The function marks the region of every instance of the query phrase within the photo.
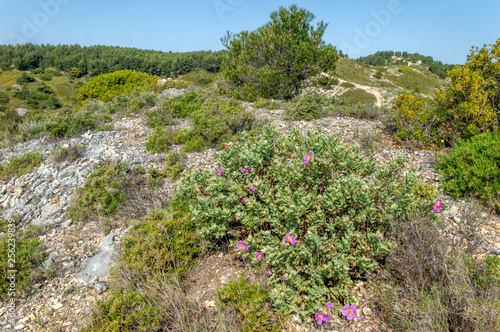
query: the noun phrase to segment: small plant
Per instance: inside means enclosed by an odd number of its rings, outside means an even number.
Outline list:
[[[73,162],[79,158],[80,158],[83,153],[85,152],[86,148],[84,145],[80,144],[76,145],[71,145],[67,147],[63,148],[59,146],[58,147],[56,151],[55,150],[51,156],[52,160],[58,163],[61,163],[65,161]]]
[[[184,155],[185,154],[174,151],[165,157],[165,171],[169,176],[172,181],[176,180],[180,177],[179,176],[184,169],[184,165],[183,164]]]
[[[114,130],[114,124],[110,123],[105,124],[101,125],[95,129],[94,130],[93,132],[94,134],[102,131],[110,131]]]
[[[99,106],[95,103],[89,103],[88,108],[78,112],[73,112],[70,110],[64,110],[61,114],[45,124],[45,130],[52,136],[61,137],[78,134],[88,130],[93,130],[107,122],[111,121],[111,114],[101,110]]]
[[[146,149],[153,153],[159,153],[168,151],[173,143],[174,135],[173,130],[169,127],[156,127],[152,134],[150,134],[146,143]]]
[[[445,189],[451,194],[455,196],[472,196],[478,198],[495,209],[500,214],[500,134],[498,130],[475,136],[467,140],[459,141],[450,154],[443,156],[441,163],[436,166],[437,171],[444,175],[443,184]]]
[[[258,285],[252,284],[247,281],[242,277],[237,281],[230,281],[226,287],[221,290],[216,290],[220,303],[226,306],[234,308],[242,322],[242,331],[280,331],[279,314],[273,312],[271,308],[269,296],[265,290],[258,287]]]
[[[285,114],[286,119],[295,120],[311,120],[319,118],[323,116],[329,112],[328,107],[333,103],[327,97],[319,93],[315,92],[307,92],[309,93],[304,93],[298,96],[289,102],[286,107]]]
[[[148,172],[149,172],[149,176],[147,181],[151,186],[156,187],[160,186],[162,184],[163,180],[166,176],[166,174],[154,168],[150,168]]]
[[[379,117],[382,113],[380,109],[373,103],[363,103],[359,102],[354,104],[345,104],[341,102],[335,104],[333,111],[337,111],[343,115],[355,118],[362,119],[375,119]]]
[[[360,88],[356,88],[356,89],[349,90],[341,94],[338,98],[338,100],[348,104],[365,103],[372,103],[377,101],[377,98],[372,94]]]
[[[38,233],[34,228],[30,228],[23,230],[14,223],[10,223],[6,220],[0,220],[0,233],[5,233],[0,239],[0,300],[7,301],[11,296],[15,298],[23,297],[23,292],[29,289],[32,283],[33,271],[36,267],[40,266],[47,256],[42,247],[42,243],[38,238]],[[12,242],[8,239],[15,239],[15,255],[12,249]],[[15,288],[11,288],[11,281],[15,280]],[[14,274],[8,271],[17,271]],[[8,277],[14,275],[15,279]],[[11,238],[10,234],[14,235]]]
[[[359,129],[355,127],[353,131],[354,138],[358,140],[362,149],[366,149],[378,152],[382,147],[382,133],[378,130],[373,131],[372,129]]]
[[[105,165],[101,166],[88,177],[85,185],[77,190],[74,201],[68,210],[67,215],[74,220],[88,220],[95,216],[106,216],[113,215],[116,211],[118,207],[124,205],[126,201],[126,189],[131,186],[126,174],[129,170],[126,164],[121,163],[114,165]]]
[[[9,180],[13,178],[18,177],[31,172],[40,166],[42,158],[42,155],[39,153],[29,153],[19,156],[12,156],[7,164],[0,164],[0,179],[5,180]]]
[[[409,67],[403,67],[405,68],[400,68],[397,70],[401,73],[407,73],[412,74],[415,72]]]
[[[372,76],[377,79],[382,79],[383,75],[384,74],[380,71],[378,71]]]

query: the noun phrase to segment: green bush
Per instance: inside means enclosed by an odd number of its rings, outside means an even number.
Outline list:
[[[133,91],[128,95],[122,94],[115,97],[109,102],[105,105],[104,109],[112,114],[118,113],[127,115],[131,113],[138,112],[142,110],[147,107],[153,107],[156,99],[156,97],[154,93],[147,91]]]
[[[301,82],[322,72],[333,70],[339,55],[333,46],[325,44],[322,38],[328,25],[322,21],[315,27],[311,24],[315,17],[311,12],[292,4],[289,8],[282,7],[270,14],[271,21],[252,32],[244,31],[234,35],[229,32],[222,40],[223,44],[227,49],[227,56],[222,65],[222,75],[238,92],[242,98],[254,98],[258,96],[265,98],[284,99],[290,99],[299,94]]]
[[[497,129],[496,131],[475,136],[467,140],[459,141],[452,151],[447,155],[443,156],[441,163],[435,167],[444,176],[443,181],[443,186],[451,195],[458,196],[471,196],[476,197],[494,208],[500,213],[500,134]]]
[[[146,143],[146,149],[152,153],[158,153],[165,152],[169,150],[171,145],[174,143],[173,139],[174,133],[170,127],[156,127],[152,134],[150,134]]]
[[[500,258],[497,256],[487,256],[481,261],[476,260],[471,258],[466,259],[466,265],[472,277],[472,279],[476,286],[486,290],[492,282],[497,284],[496,287],[500,288]]]
[[[155,168],[152,168],[148,170],[149,175],[147,181],[151,186],[156,187],[160,186],[162,184],[163,180],[166,176],[166,175],[164,172],[160,171]]]
[[[216,173],[204,170],[194,172],[179,185],[179,195],[190,202],[192,219],[200,234],[209,241],[226,239],[235,247],[240,239],[248,244],[249,250],[243,255],[257,265],[264,263],[271,273],[269,279],[273,286],[270,295],[276,308],[286,314],[299,313],[302,318],[323,310],[326,303],[348,303],[355,297],[350,290],[358,276],[366,276],[374,272],[392,245],[383,235],[390,222],[404,219],[407,214],[422,207],[431,209],[431,203],[418,199],[412,190],[416,180],[412,171],[403,176],[405,160],[392,161],[389,166],[378,167],[372,159],[365,161],[357,146],[344,146],[336,137],[311,132],[304,139],[296,129],[288,137],[280,137],[275,130],[265,129],[261,136],[253,139],[243,132],[241,143],[231,144],[217,156],[220,167]],[[285,242],[287,233],[292,234],[298,242],[295,246]],[[264,254],[264,261],[259,263],[254,259],[257,252]]]
[[[98,169],[91,174],[87,179],[85,185],[77,190],[74,200],[68,210],[67,215],[71,219],[80,221],[89,220],[96,216],[109,216],[114,214],[118,208],[126,203],[126,189],[131,186],[127,174],[129,171],[127,164],[121,163],[114,165],[99,165]]]
[[[372,94],[368,92],[363,89],[356,88],[356,89],[349,90],[341,94],[338,98],[339,101],[350,104],[363,103],[372,103],[377,101],[377,98]]]
[[[41,153],[28,153],[23,155],[17,156],[12,156],[6,164],[0,164],[0,179],[5,180],[9,180],[13,178],[18,177],[31,172],[39,167],[41,163],[42,157]]]
[[[411,74],[415,72],[409,67],[405,67],[403,68],[399,68],[398,71],[402,73],[407,73]]]
[[[52,136],[61,137],[78,134],[86,131],[95,129],[107,122],[111,121],[111,115],[104,111],[96,110],[97,104],[89,103],[86,109],[74,112],[70,110],[65,110],[45,124],[45,130]],[[95,108],[90,106],[95,105]]]
[[[14,223],[10,223],[6,220],[0,220],[0,233],[5,233],[0,238],[0,300],[5,301],[12,297],[17,298],[22,297],[22,292],[29,288],[33,282],[32,277],[33,269],[41,265],[47,256],[42,247],[43,242],[39,241],[37,229],[33,227],[23,230]],[[16,271],[14,280],[8,279],[12,270]],[[16,285],[13,291],[10,287],[11,281]],[[11,244],[10,239],[15,239],[15,248]],[[11,251],[15,249],[15,252]]]
[[[184,154],[174,151],[165,157],[165,171],[169,176],[172,181],[177,180],[182,171],[184,170],[183,161]]]
[[[372,76],[377,79],[381,79],[383,77],[383,73],[380,71],[378,71]]]
[[[83,105],[93,99],[105,101],[110,101],[115,97],[122,94],[127,95],[136,90],[144,90],[148,88],[153,88],[159,78],[159,77],[133,70],[122,70],[111,73],[99,75],[77,90],[77,100],[81,101]]]
[[[327,106],[332,104],[332,101],[322,94],[315,92],[307,92],[309,93],[304,93],[294,98],[294,99],[287,103],[285,111],[285,118],[291,120],[311,120],[319,118],[323,116],[328,113]]]
[[[249,283],[241,276],[239,281],[230,281],[226,287],[221,290],[216,290],[220,303],[226,306],[234,308],[242,322],[242,330],[246,332],[257,331],[280,331],[279,318],[272,311],[269,296],[265,289],[261,289],[258,285]]]
[[[356,87],[353,83],[347,82],[343,82],[339,85],[342,87],[347,89],[351,89]]]
[[[3,92],[5,91],[0,91],[0,105],[5,105],[9,103],[10,99],[7,94],[7,93]]]
[[[26,83],[30,83],[35,81],[34,77],[24,72],[20,73],[16,80],[16,83],[22,85]]]

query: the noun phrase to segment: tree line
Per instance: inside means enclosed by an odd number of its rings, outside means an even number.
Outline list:
[[[174,77],[187,73],[199,68],[212,72],[219,72],[223,56],[225,51],[200,51],[177,53],[111,46],[91,46],[87,47],[78,45],[37,45],[29,43],[21,45],[0,45],[0,69],[7,70],[14,68],[24,71],[32,69],[53,67],[61,71],[68,72],[77,67],[80,74],[94,76],[119,70],[130,69],[148,73],[154,75]]]
[[[386,65],[390,61],[393,56],[400,57],[404,60],[398,60],[394,63],[398,64],[402,64],[409,61],[413,62],[422,61],[423,64],[429,66],[429,71],[444,79],[447,77],[447,72],[455,67],[455,65],[449,64],[444,64],[440,61],[436,61],[430,56],[425,56],[418,53],[412,53],[397,51],[380,51],[370,55],[356,59],[356,61],[374,66],[381,66]]]

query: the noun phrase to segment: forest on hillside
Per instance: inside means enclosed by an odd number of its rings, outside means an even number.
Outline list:
[[[393,63],[397,64],[401,64],[408,61],[415,62],[420,61],[424,64],[429,66],[429,71],[444,79],[447,77],[447,71],[451,70],[456,65],[450,64],[444,64],[440,61],[436,61],[430,56],[425,56],[418,53],[409,53],[405,51],[401,52],[402,51],[380,51],[373,54],[363,57],[356,59],[357,62],[364,63],[374,66],[381,66],[392,63],[391,58],[394,56],[399,58],[402,57],[402,60],[398,60]]]
[[[76,73],[81,76],[86,75],[94,76],[119,70],[130,69],[155,75],[175,77],[182,74],[188,73],[199,68],[212,72],[219,72],[224,51],[213,52],[209,51],[200,51],[177,53],[110,46],[97,46],[83,47],[77,44],[73,45],[37,45],[29,43],[22,45],[0,45],[0,69],[7,70],[13,67],[21,71],[52,67],[65,72],[70,72],[72,68],[77,68]]]

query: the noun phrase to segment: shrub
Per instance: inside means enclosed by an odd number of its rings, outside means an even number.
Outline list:
[[[5,233],[0,238],[0,299],[7,302],[10,297],[17,298],[22,296],[23,292],[29,288],[32,284],[33,269],[41,265],[41,264],[47,256],[42,247],[42,243],[38,238],[38,234],[37,229],[33,227],[23,230],[13,222],[10,223],[6,220],[0,220],[0,233]],[[15,274],[15,289],[10,288],[12,280],[8,278],[11,274],[12,270],[18,271]],[[12,242],[8,241],[15,238],[15,252],[13,252]]]
[[[33,121],[29,121],[19,125],[19,129],[23,139],[28,140],[33,137],[37,136],[45,131],[45,124],[49,121],[45,119],[43,120]]]
[[[342,87],[347,89],[351,89],[356,87],[353,83],[347,82],[343,82],[339,85]]]
[[[0,91],[0,105],[5,105],[9,103],[10,99],[7,94],[8,93],[6,93],[2,91]]]
[[[341,102],[335,105],[333,111],[337,111],[342,114],[346,116],[361,119],[375,119],[379,117],[382,113],[380,109],[373,103],[362,103],[360,102],[353,104],[346,105]]]
[[[500,309],[500,294],[498,284],[498,265],[489,257],[483,260],[474,258],[480,252],[481,225],[477,220],[477,209],[469,209],[459,224],[455,233],[448,236],[442,235],[450,232],[449,225],[441,220],[437,222],[431,220],[429,213],[416,215],[403,223],[393,223],[391,227],[391,236],[397,244],[388,258],[384,274],[373,282],[380,317],[390,325],[393,330],[402,331],[497,331],[500,327],[499,313]]]
[[[82,111],[74,112],[70,110],[65,110],[61,112],[61,114],[45,124],[45,130],[52,136],[62,137],[71,135],[75,135],[89,130],[93,130],[107,122],[111,121],[111,115],[104,111],[98,110],[94,107],[98,104],[89,103],[88,107]]]
[[[500,213],[500,133],[496,129],[495,131],[475,136],[467,140],[458,141],[458,143],[448,155],[443,156],[441,163],[436,166],[437,171],[444,175],[443,182],[443,186],[451,195],[458,196],[471,196],[476,197],[494,208]]]
[[[222,74],[237,90],[239,95],[244,98],[259,96],[265,98],[290,99],[299,94],[301,81],[320,73],[334,69],[338,56],[336,49],[330,45],[326,45],[322,39],[327,26],[322,20],[315,29],[311,23],[315,17],[312,13],[295,5],[292,5],[288,8],[281,7],[270,14],[271,21],[252,32],[243,31],[235,35],[229,33],[221,40],[228,51],[227,56],[222,65]]]
[[[148,139],[146,143],[146,149],[152,153],[159,153],[168,151],[173,143],[173,130],[169,127],[156,127],[153,133],[149,135]]]
[[[165,173],[154,168],[152,168],[148,170],[149,175],[147,181],[151,186],[156,187],[160,186],[162,184],[163,180],[166,176],[166,174]]]
[[[13,178],[18,177],[31,172],[39,167],[41,163],[42,157],[41,153],[28,153],[23,155],[17,156],[12,156],[6,164],[0,164],[0,179],[5,180],[9,180]]]
[[[35,81],[34,77],[24,72],[20,73],[16,80],[16,83],[22,85],[26,83],[30,83]]]
[[[402,73],[407,73],[411,74],[415,72],[409,67],[405,67],[403,68],[399,68],[398,71]]]
[[[302,318],[322,310],[327,302],[347,303],[354,298],[350,291],[355,279],[373,273],[392,245],[384,236],[390,222],[403,219],[408,213],[422,207],[431,208],[431,204],[417,199],[412,189],[416,179],[412,172],[403,177],[403,160],[394,161],[379,169],[373,160],[364,160],[357,147],[342,145],[336,137],[323,135],[319,132],[309,134],[304,138],[295,129],[289,137],[279,137],[275,130],[265,129],[260,137],[252,139],[245,132],[241,143],[231,144],[217,155],[220,167],[216,173],[204,170],[194,172],[183,180],[179,187],[179,195],[190,202],[192,219],[200,234],[209,241],[226,239],[234,248],[240,239],[248,244],[249,251],[243,255],[259,266],[254,254],[261,252],[265,258],[263,263],[271,273],[269,279],[273,286],[270,295],[276,308],[286,314],[299,313]],[[297,241],[296,245],[285,242],[287,233],[293,235]]]
[[[281,103],[277,101],[263,100],[256,100],[254,103],[253,107],[257,109],[261,108],[265,108],[269,110],[273,110],[278,109],[281,105]]]
[[[159,77],[133,70],[122,70],[111,73],[99,75],[77,90],[77,100],[80,100],[84,104],[93,99],[105,101],[110,101],[115,97],[122,94],[127,95],[136,90],[142,90],[153,87]]]
[[[372,103],[377,101],[377,98],[372,94],[368,92],[363,89],[356,88],[356,89],[349,90],[341,94],[338,98],[338,100],[343,102],[352,104],[361,103]]]
[[[396,139],[407,140],[414,139],[429,143],[437,141],[438,133],[438,123],[436,118],[433,114],[434,108],[434,104],[430,99],[418,98],[408,93],[403,93],[392,101],[392,106],[390,110],[390,120],[396,127],[398,131],[395,137]]]
[[[110,112],[112,114],[118,113],[129,114],[134,112],[138,112],[144,109],[144,108],[153,106],[155,102],[156,98],[155,94],[151,92],[147,91],[133,91],[128,95],[119,95],[113,98],[110,102],[105,105],[105,110]]]
[[[444,140],[449,144],[455,143],[461,138],[468,138],[492,129],[498,125],[500,95],[499,90],[500,79],[498,75],[500,68],[499,60],[500,38],[495,44],[481,48],[473,48],[464,66],[457,66],[448,73],[451,83],[449,87],[437,92],[435,100],[427,102],[422,105],[415,104],[412,98],[406,95],[393,101],[392,111],[397,118],[411,112],[411,124],[394,122],[400,132],[407,132],[406,139],[414,138],[429,144]]]
[[[308,92],[300,95],[295,98],[287,104],[285,112],[285,118],[291,120],[311,120],[319,118],[323,116],[328,113],[327,106],[332,104],[331,100],[322,94],[315,92]]]
[[[380,71],[378,71],[372,76],[377,79],[381,79],[383,77],[383,73]]]
[[[239,281],[230,281],[226,287],[221,290],[216,290],[220,303],[226,306],[234,308],[238,314],[238,316],[242,322],[241,326],[243,331],[280,331],[279,318],[272,311],[269,296],[265,289],[261,289],[258,285],[249,283],[241,276]]]
[[[76,145],[71,145],[67,147],[63,148],[59,146],[58,145],[57,150],[52,153],[51,159],[56,162],[61,163],[65,161],[73,162],[81,157],[81,155],[85,152],[86,148],[84,145],[80,144]]]
[[[174,151],[165,157],[165,171],[169,176],[172,181],[176,180],[180,177],[179,176],[184,169],[184,155],[185,154]]]
[[[118,208],[126,203],[126,189],[131,186],[127,176],[128,168],[126,164],[122,163],[114,165],[99,165],[98,169],[91,174],[87,179],[85,185],[77,190],[74,200],[67,212],[68,217],[79,221],[88,220],[96,216],[109,216],[114,214]]]

